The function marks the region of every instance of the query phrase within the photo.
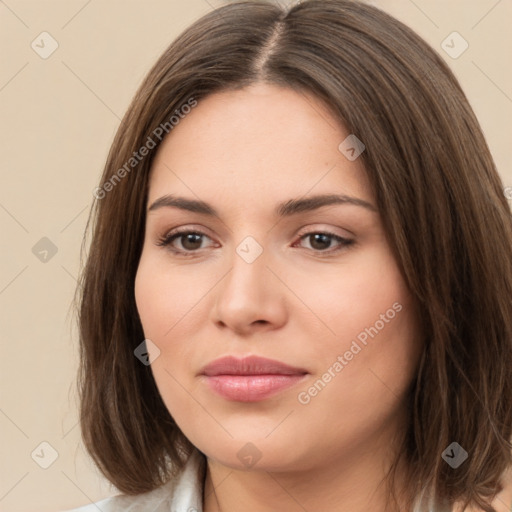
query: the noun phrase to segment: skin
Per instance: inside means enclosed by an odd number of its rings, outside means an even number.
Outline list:
[[[332,205],[278,219],[273,212],[278,203],[319,194],[343,194],[376,204],[360,159],[349,161],[337,148],[349,134],[316,97],[289,89],[260,83],[241,90],[214,94],[204,99],[171,131],[158,150],[150,175],[148,207],[167,193],[204,201],[216,208],[219,217],[164,206],[148,212],[144,245],[135,283],[136,302],[145,334],[161,351],[151,365],[156,384],[168,409],[187,438],[208,457],[204,512],[234,512],[242,506],[246,512],[335,510],[356,512],[384,510],[384,485],[379,486],[396,448],[395,440],[407,416],[403,398],[414,378],[422,345],[417,326],[417,310],[390,249],[378,211],[351,204]],[[308,370],[302,382],[260,402],[245,403],[226,400],[212,391],[199,373],[206,364],[224,355],[260,355]],[[403,308],[352,357],[306,405],[297,399],[325,374],[365,328],[373,325],[397,302]],[[253,263],[246,262],[235,250],[248,235],[254,238],[264,251]],[[169,247],[157,245],[173,229],[199,230],[207,235],[192,244],[186,237],[176,238]],[[236,455],[250,441],[262,457],[250,467]],[[345,247],[332,237],[320,244],[311,234],[328,231],[355,242]],[[184,256],[170,251],[171,247],[194,255]]]

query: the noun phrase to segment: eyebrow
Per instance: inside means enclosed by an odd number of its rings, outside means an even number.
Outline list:
[[[377,209],[370,203],[362,199],[346,195],[332,194],[325,194],[310,196],[305,198],[291,199],[276,206],[274,212],[277,217],[287,217],[298,213],[315,210],[325,206],[334,205],[345,205],[345,204],[357,206],[367,209],[373,212],[377,212]],[[148,209],[148,213],[165,207],[172,207],[196,213],[212,216],[219,216],[217,211],[209,204],[200,200],[190,199],[173,195],[164,195],[153,202]]]

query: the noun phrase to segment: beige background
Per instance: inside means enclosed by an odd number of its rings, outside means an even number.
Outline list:
[[[77,423],[74,382],[77,365],[77,344],[71,304],[79,268],[79,250],[92,195],[118,123],[144,74],[176,35],[189,24],[219,4],[223,0],[127,0],[45,0],[0,0],[0,45],[2,49],[0,76],[1,161],[0,220],[3,244],[1,253],[0,300],[2,324],[0,426],[2,442],[0,484],[0,511],[55,511],[84,504],[117,493],[101,478],[84,452]],[[439,51],[457,75],[483,127],[505,186],[512,186],[512,171],[509,165],[512,100],[512,77],[510,69],[512,2],[508,0],[375,0],[371,1],[412,27]],[[457,60],[447,55],[439,45],[452,31],[458,31],[470,46]],[[30,46],[46,30],[58,43],[58,49],[44,60]],[[42,263],[31,250],[42,237],[48,237],[59,251]],[[51,449],[38,446],[47,441],[58,454],[58,458],[45,470],[37,462],[50,462]]]

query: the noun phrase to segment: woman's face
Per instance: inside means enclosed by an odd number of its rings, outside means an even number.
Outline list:
[[[293,469],[301,470],[357,457],[376,457],[405,419],[404,396],[414,376],[421,347],[414,305],[391,252],[358,152],[360,148],[320,101],[307,94],[261,83],[239,91],[218,93],[203,99],[172,131],[159,148],[151,170],[145,240],[135,284],[136,302],[152,358],[151,368],[164,403],[187,438],[212,460],[233,468]],[[252,355],[277,362],[245,360]]]

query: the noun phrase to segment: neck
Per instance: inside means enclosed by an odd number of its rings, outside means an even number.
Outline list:
[[[244,471],[227,467],[216,461],[208,458],[205,477],[204,502],[204,512],[234,512],[242,509],[246,512],[267,512],[284,509],[288,512],[301,512],[317,510],[344,512],[375,512],[406,511],[405,506],[387,505],[386,474],[397,446],[385,432],[351,451],[325,458],[324,463],[298,471],[267,471],[263,469],[258,470]],[[397,472],[397,497],[401,496],[406,468],[402,464]]]

